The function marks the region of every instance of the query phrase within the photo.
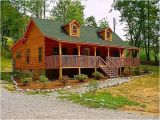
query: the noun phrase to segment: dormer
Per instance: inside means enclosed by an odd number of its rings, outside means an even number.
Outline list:
[[[66,33],[70,36],[80,37],[80,25],[76,20],[72,20],[72,21],[64,25],[63,27]]]
[[[112,31],[110,27],[108,27],[103,29],[102,29],[98,31],[99,36],[104,40],[106,41],[109,40],[107,41],[112,41]]]

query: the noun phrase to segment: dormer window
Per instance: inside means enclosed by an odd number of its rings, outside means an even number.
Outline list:
[[[72,28],[72,32],[75,34],[77,34],[78,30],[77,31],[77,26],[73,25]]]
[[[76,20],[72,20],[72,21],[64,25],[63,28],[68,35],[71,36],[80,37],[80,25]]]
[[[103,28],[98,30],[98,33],[101,38],[106,41],[109,41],[107,40],[112,41],[112,31],[110,27],[106,27],[108,28]]]
[[[107,32],[107,38],[110,38],[110,32]]]

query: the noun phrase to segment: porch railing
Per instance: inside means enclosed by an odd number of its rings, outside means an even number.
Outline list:
[[[84,67],[92,68],[99,67],[99,58],[101,57],[97,56],[88,56],[80,55],[82,56],[74,55],[61,55],[61,66],[64,67],[68,68],[71,67],[69,68],[76,67],[82,67],[86,68]],[[112,68],[116,68],[122,66],[136,66],[140,64],[140,60],[137,58],[125,58],[113,57],[109,57],[106,59],[106,63]],[[45,60],[46,68],[46,69],[50,69],[59,68],[60,62],[60,56],[58,55],[55,55],[51,56],[46,56]]]
[[[100,57],[96,56],[84,56],[80,55],[82,56],[74,55],[61,55],[61,61],[62,61],[61,63],[62,67],[89,67],[91,68],[98,67],[98,58]],[[60,56],[58,55],[54,55],[52,56],[46,56],[46,68],[50,69],[53,68],[58,68],[60,64]]]
[[[140,59],[138,58],[125,58],[121,57],[123,58],[117,57],[108,57],[108,59],[110,59],[115,65],[119,67],[122,66],[136,66],[140,65]]]

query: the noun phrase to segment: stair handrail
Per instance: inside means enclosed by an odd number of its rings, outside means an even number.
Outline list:
[[[104,65],[107,65],[107,67],[111,68],[108,63],[107,63],[99,56],[99,60],[100,60],[104,63],[106,64]],[[100,67],[100,64],[99,65]]]
[[[108,58],[110,57],[106,57],[106,59],[110,61],[115,67],[116,69],[116,73],[117,71],[116,75],[118,78],[118,69],[119,67],[110,59]],[[106,62],[107,64],[107,61]]]
[[[105,58],[108,59],[116,68],[120,68],[108,57]]]

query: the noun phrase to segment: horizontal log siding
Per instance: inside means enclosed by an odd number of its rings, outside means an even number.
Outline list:
[[[26,34],[26,40],[24,44],[20,45],[17,49],[12,52],[12,55],[15,60],[16,63],[15,66],[16,69],[26,70],[29,69],[45,69],[45,59],[44,61],[45,57],[44,58],[45,54],[45,51],[44,38],[40,31],[39,30],[37,26],[36,27],[32,21],[31,23],[28,30]],[[41,47],[42,47],[42,62],[39,62],[38,55],[38,48]],[[30,51],[30,60],[29,64],[27,64],[26,59],[26,50],[29,49]],[[18,51],[22,51],[21,52],[22,57],[20,58],[16,58],[16,54]]]

